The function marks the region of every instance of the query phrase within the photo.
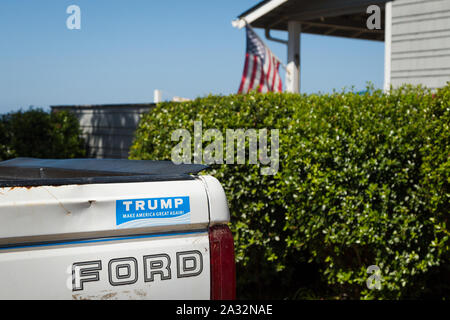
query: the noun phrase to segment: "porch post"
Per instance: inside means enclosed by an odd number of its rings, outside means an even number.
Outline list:
[[[300,91],[300,42],[301,26],[300,22],[294,21],[288,21],[288,60],[286,76],[286,92],[299,93]]]
[[[384,91],[387,92],[389,91],[391,82],[391,54],[392,32],[392,2],[387,2],[385,8],[385,57],[384,62],[385,66],[384,71]]]

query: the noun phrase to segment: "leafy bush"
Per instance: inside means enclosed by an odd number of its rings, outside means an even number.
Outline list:
[[[238,285],[238,298],[344,298],[358,299],[387,298],[450,298],[449,241],[448,219],[449,215],[449,159],[450,85],[434,93],[424,88],[407,86],[393,91],[388,95],[369,87],[364,95],[343,92],[326,95],[256,94],[206,97],[183,103],[161,103],[141,120],[130,154],[131,159],[171,159],[171,149],[179,142],[171,142],[171,131],[182,128],[189,130],[193,136],[193,121],[202,121],[203,129],[218,128],[224,136],[227,128],[280,129],[280,170],[275,176],[261,176],[259,165],[213,165],[208,173],[218,178],[226,191],[232,216],[231,225],[235,237]],[[368,278],[367,267],[375,265],[381,269],[381,290],[368,290],[366,283]]]
[[[81,133],[77,118],[70,113],[64,112],[51,113],[38,109],[31,109],[27,111],[19,111],[0,116],[0,160],[4,160],[16,157],[56,158],[64,158],[85,157],[85,152],[84,142],[81,137]]]
[[[2,116],[0,116],[0,161],[3,159],[8,159],[12,156],[10,156],[11,153],[9,147],[9,133],[6,125],[5,124]]]

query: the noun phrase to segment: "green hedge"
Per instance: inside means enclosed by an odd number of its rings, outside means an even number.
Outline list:
[[[227,128],[280,129],[280,170],[275,176],[261,176],[258,165],[214,165],[208,172],[220,180],[227,194],[232,216],[231,225],[235,237],[238,285],[238,298],[336,298],[340,299],[403,298],[450,298],[449,237],[449,157],[450,85],[434,93],[423,88],[403,87],[387,95],[370,87],[364,95],[345,92],[321,95],[257,94],[206,97],[183,103],[161,103],[141,120],[130,155],[130,159],[170,159],[172,149],[178,142],[171,142],[171,131],[181,128],[193,131],[193,122],[202,120],[203,130],[215,127],[224,133]],[[366,270],[372,264],[381,268],[381,290],[368,290],[366,283],[369,275]]]
[[[27,111],[21,111],[0,115],[0,160],[5,160],[18,157],[53,158],[66,158],[85,157],[86,154],[84,141],[81,137],[81,133],[77,118],[72,114],[65,112],[50,113],[40,109],[30,109]]]

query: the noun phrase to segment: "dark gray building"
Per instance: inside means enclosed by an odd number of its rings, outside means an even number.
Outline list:
[[[74,106],[52,106],[52,112],[63,111],[61,110],[72,112],[78,119],[87,145],[89,157],[96,158],[127,159],[133,141],[135,132],[138,126],[141,116],[145,113],[149,112],[156,104],[124,104],[122,105],[96,105]]]

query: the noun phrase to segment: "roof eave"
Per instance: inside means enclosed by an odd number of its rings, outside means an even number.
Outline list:
[[[249,24],[263,16],[269,12],[287,2],[289,0],[270,0],[268,1],[262,2],[253,7],[242,14],[236,19],[232,21],[232,26],[240,29],[244,27],[247,23]]]

